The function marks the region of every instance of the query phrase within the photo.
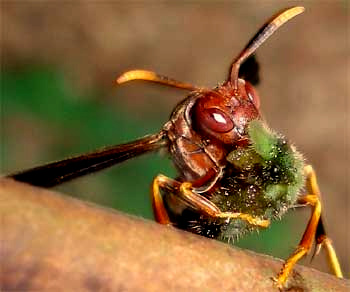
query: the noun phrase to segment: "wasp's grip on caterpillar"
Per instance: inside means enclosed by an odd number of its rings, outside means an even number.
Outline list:
[[[107,148],[9,175],[9,177],[38,186],[51,187],[83,175],[101,170],[147,152],[167,149],[178,171],[178,176],[174,179],[159,175],[154,178],[151,188],[151,198],[156,221],[162,224],[170,224],[182,229],[211,238],[232,241],[255,229],[268,227],[272,220],[281,218],[288,210],[299,204],[312,207],[312,214],[303,236],[297,248],[285,262],[275,281],[279,288],[285,287],[291,271],[296,263],[311,250],[312,244],[316,240],[317,250],[323,245],[329,257],[333,271],[338,277],[342,277],[339,263],[330,240],[326,235],[321,216],[321,201],[315,173],[310,166],[306,166],[303,157],[287,139],[271,130],[267,127],[260,110],[260,98],[253,86],[259,81],[258,67],[254,54],[257,48],[269,38],[283,24],[304,11],[304,7],[292,7],[276,14],[261,28],[231,64],[227,80],[213,88],[200,87],[174,80],[148,70],[135,70],[127,71],[114,81],[117,85],[134,80],[143,80],[190,91],[189,95],[176,106],[169,119],[158,133],[144,137],[132,142]],[[308,193],[302,195],[305,184]]]

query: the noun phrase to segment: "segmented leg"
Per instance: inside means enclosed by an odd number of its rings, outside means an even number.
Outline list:
[[[327,256],[329,265],[334,275],[340,278],[343,278],[343,274],[334,248],[331,239],[327,236],[325,231],[323,222],[321,217],[318,224],[316,232],[315,241],[316,239],[316,246],[315,251],[313,256],[317,255],[320,251],[322,247],[325,249]]]
[[[154,216],[156,221],[161,224],[171,224],[168,214],[164,206],[164,204],[162,196],[160,192],[160,188],[164,188],[168,186],[169,185],[173,185],[174,181],[167,177],[163,175],[157,175],[153,180],[151,187],[151,197]]]
[[[269,226],[270,221],[255,217],[248,214],[232,212],[223,212],[213,203],[203,196],[194,192],[192,189],[192,184],[188,182],[181,183],[171,179],[163,175],[159,175],[153,180],[152,189],[152,203],[156,221],[163,224],[169,224],[170,222],[168,215],[164,206],[162,196],[160,192],[161,188],[170,190],[177,195],[184,201],[184,203],[196,210],[203,215],[212,218],[235,219],[240,219],[245,221],[252,225],[265,228]]]
[[[340,266],[333,247],[329,238],[325,234],[321,218],[321,209],[320,193],[315,173],[312,167],[309,165],[304,168],[306,179],[306,184],[309,194],[301,197],[298,201],[298,203],[308,205],[312,207],[312,213],[305,231],[299,244],[295,251],[293,252],[285,262],[281,270],[277,276],[276,282],[278,287],[281,288],[285,285],[288,276],[296,263],[311,250],[312,244],[315,237],[316,237],[316,242],[318,246],[325,246],[327,253],[336,276],[342,277]]]
[[[269,226],[270,222],[269,220],[265,220],[258,217],[250,216],[252,215],[242,213],[234,212],[223,212],[213,203],[206,198],[196,193],[192,189],[192,184],[188,182],[185,182],[180,185],[180,190],[179,194],[181,198],[196,209],[201,213],[206,216],[214,218],[235,219],[240,219],[246,221],[250,224],[256,226],[265,228]]]

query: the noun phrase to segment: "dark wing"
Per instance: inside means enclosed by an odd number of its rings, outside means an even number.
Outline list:
[[[114,165],[147,152],[154,151],[167,145],[168,141],[164,132],[157,133],[159,134],[150,135],[132,142],[124,144],[109,147],[93,152],[51,163],[26,170],[7,176],[16,180],[38,186],[47,187],[51,187],[84,175],[95,172]]]
[[[256,59],[255,54],[251,56],[240,66],[239,73],[239,78],[243,79],[249,82],[253,85],[255,85],[259,84],[260,80],[259,73],[259,65]]]

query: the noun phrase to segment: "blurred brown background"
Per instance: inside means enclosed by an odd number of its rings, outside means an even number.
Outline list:
[[[43,1],[39,2],[1,1],[1,59],[2,71],[1,124],[2,174],[93,149],[102,145],[120,143],[158,130],[166,120],[175,104],[186,95],[182,91],[141,83],[133,83],[115,89],[111,83],[120,72],[135,68],[150,69],[173,78],[200,85],[213,86],[225,79],[229,64],[263,23],[279,10],[296,4],[296,2],[278,1],[193,2],[173,3],[143,2],[127,3],[115,1],[100,3],[88,1],[73,2]],[[265,117],[271,127],[285,134],[299,149],[316,169],[323,196],[325,216],[329,234],[333,240],[347,277],[350,271],[349,198],[349,64],[349,6],[347,1],[298,1],[297,5],[305,5],[306,11],[276,32],[256,53],[261,66],[261,83],[258,88]],[[113,181],[126,177],[119,184],[106,183],[104,173],[75,182],[64,188],[66,192],[88,194],[84,198],[140,215],[149,217],[148,186],[152,177],[164,170],[153,155],[154,159],[140,158],[141,163],[153,168],[144,170],[135,161],[111,171],[114,176]],[[45,91],[38,91],[22,78],[22,72],[41,70],[36,68],[53,68],[62,73],[65,91],[69,97],[56,106],[62,121],[51,120],[54,111],[46,121],[44,104],[56,105],[57,99]],[[259,249],[259,239],[246,246],[274,254],[273,249],[283,249],[276,256],[286,256],[297,243],[305,227],[309,212],[297,211],[286,218],[287,222],[275,236],[265,238],[269,250]],[[74,109],[86,103],[102,112],[102,117],[111,114],[117,119],[116,124],[94,122],[89,114],[82,114],[78,121],[70,122],[76,112],[69,107],[70,102]],[[14,106],[15,94],[24,83],[22,94],[34,95],[32,105],[29,97],[22,100],[30,105],[23,106],[20,100]],[[323,254],[311,263],[318,269],[327,271]],[[111,193],[116,197],[124,196],[122,204],[129,202],[130,206],[121,207],[107,196]],[[93,130],[77,128],[79,124],[98,127]],[[135,204],[147,205],[146,211],[138,211]],[[92,142],[79,139],[84,131]],[[58,145],[65,145],[63,149],[52,153],[50,149],[57,149]],[[167,164],[167,174],[174,175]],[[68,102],[60,112],[61,103]],[[135,194],[140,192],[142,196],[137,199]],[[139,191],[135,185],[140,185],[143,191]],[[110,134],[110,138],[105,138],[104,133]],[[128,180],[123,189],[120,185]],[[125,189],[130,196],[125,196]],[[283,243],[284,238],[291,238]]]

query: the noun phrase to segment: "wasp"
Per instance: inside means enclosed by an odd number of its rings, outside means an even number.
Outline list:
[[[189,95],[176,106],[169,119],[158,133],[149,135],[132,142],[106,148],[90,153],[37,167],[10,175],[13,179],[44,187],[52,187],[80,176],[101,170],[147,152],[167,149],[178,171],[178,176],[174,179],[160,174],[155,177],[151,185],[151,198],[155,220],[161,224],[172,225],[211,238],[232,241],[252,230],[268,227],[272,220],[279,218],[294,206],[311,206],[312,212],[307,227],[298,246],[285,262],[280,271],[274,279],[279,288],[283,288],[295,264],[311,250],[314,240],[316,244],[315,254],[323,246],[328,254],[333,271],[336,276],[342,277],[340,266],[331,241],[326,234],[321,215],[322,208],[320,194],[315,172],[310,165],[306,165],[303,157],[285,137],[269,129],[261,114],[259,96],[253,86],[258,80],[258,67],[254,54],[258,47],[263,43],[282,25],[304,11],[304,7],[292,7],[278,13],[265,23],[231,64],[227,80],[212,89],[199,87],[162,76],[152,71],[134,70],[126,72],[116,79],[117,85],[134,80],[143,80],[190,91]]]

